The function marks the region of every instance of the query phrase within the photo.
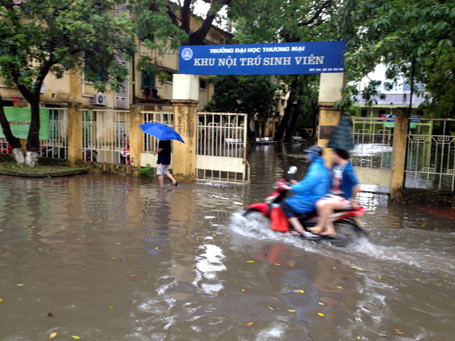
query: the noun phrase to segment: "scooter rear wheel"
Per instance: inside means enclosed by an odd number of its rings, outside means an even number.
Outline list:
[[[336,237],[332,239],[330,239],[330,243],[336,246],[345,247],[350,244],[360,239],[363,234],[361,228],[356,225],[355,221],[348,220],[344,220],[339,222],[335,223]]]

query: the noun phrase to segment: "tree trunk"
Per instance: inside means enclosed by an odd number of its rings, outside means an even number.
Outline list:
[[[15,160],[18,166],[22,167],[25,163],[25,159],[24,155],[22,151],[22,148],[13,148],[12,153]]]
[[[17,148],[21,149],[21,144],[20,139],[16,138],[12,133],[9,122],[8,121],[4,112],[4,108],[3,101],[1,95],[0,96],[0,122],[6,139],[13,149]]]
[[[291,113],[293,105],[292,104],[295,98],[296,98],[295,93],[295,89],[297,82],[297,76],[296,78],[295,76],[290,85],[289,93],[290,93],[288,102],[282,119],[281,120],[279,127],[276,134],[275,135],[275,140],[277,141],[281,141],[284,135]]]
[[[25,157],[25,166],[33,168],[37,166],[38,162],[39,153],[37,152],[31,151],[27,151]]]
[[[12,148],[12,154],[18,166],[23,166],[25,162],[24,155],[22,151],[22,147],[21,144],[20,139],[16,138],[12,133],[9,122],[6,117],[4,109],[3,101],[0,94],[0,121],[3,132],[7,141]]]
[[[287,127],[285,140],[288,142],[291,142],[294,134],[295,129],[297,125],[298,119],[301,112],[301,110],[299,110],[297,106],[294,106],[293,105],[294,109],[292,112],[292,115],[291,122],[288,127]],[[299,102],[297,102],[297,104],[298,106]]]
[[[40,97],[39,92],[31,94],[31,102],[30,100],[31,108],[31,119],[29,131],[27,141],[27,146],[26,144],[27,151],[35,152],[38,153],[39,149],[39,143],[40,121],[40,110],[39,101]]]
[[[31,94],[31,119],[26,148],[25,165],[28,167],[36,167],[38,161],[40,140],[39,142],[40,122],[40,109],[39,102],[40,96],[39,91]]]

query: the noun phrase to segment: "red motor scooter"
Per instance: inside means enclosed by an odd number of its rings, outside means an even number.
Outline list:
[[[303,214],[298,217],[302,225],[305,229],[307,233],[300,235],[306,239],[320,241],[325,240],[336,246],[340,246],[344,247],[357,240],[368,235],[366,231],[360,226],[357,220],[365,211],[363,207],[335,211],[330,218],[333,222],[337,233],[335,237],[322,236],[314,234],[308,231],[308,228],[315,226],[320,219],[315,211],[307,214]],[[290,181],[286,179],[279,179],[274,186],[274,191],[265,198],[264,202],[257,203],[247,206],[243,215],[249,219],[251,218],[257,220],[265,218],[270,221],[270,227],[274,230],[281,232],[291,231],[292,227],[289,224],[280,206],[281,201],[285,199],[288,191],[281,187],[282,184],[290,184]],[[289,169],[288,174],[295,174],[298,168],[294,166]]]

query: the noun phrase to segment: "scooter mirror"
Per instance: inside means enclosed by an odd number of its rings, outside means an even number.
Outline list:
[[[295,174],[297,172],[297,168],[296,166],[293,166],[289,167],[289,168],[287,173],[291,175]]]

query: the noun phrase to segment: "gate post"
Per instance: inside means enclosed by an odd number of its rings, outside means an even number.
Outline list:
[[[406,159],[407,147],[407,136],[409,121],[409,119],[405,111],[401,110],[397,114],[394,131],[393,142],[392,165],[392,171],[390,189],[390,194],[392,201],[401,202],[405,176]]]
[[[330,151],[326,147],[329,141],[330,136],[334,129],[338,124],[341,118],[341,110],[333,108],[336,102],[342,99],[342,88],[345,83],[345,73],[322,73],[320,76],[320,86],[318,102],[319,106],[318,142],[319,146],[324,147],[323,157],[325,158],[326,164],[329,168],[331,165]]]
[[[189,182],[194,182],[196,178],[196,163],[197,141],[197,112],[199,81],[199,76],[183,74],[173,74],[173,92],[174,118],[174,128],[182,137],[185,143],[173,142],[173,175],[178,181]]]
[[[144,119],[141,113],[142,106],[138,105],[132,105],[129,112],[129,134],[128,139],[130,147],[130,163],[132,167],[141,167],[141,155],[144,150],[144,135],[139,125],[144,124]]]
[[[81,107],[82,107],[80,103],[71,103],[68,108],[68,125],[67,130],[68,160],[71,166],[75,166],[77,161],[82,159],[82,133],[81,131],[82,127],[80,123],[82,120],[82,114]]]

